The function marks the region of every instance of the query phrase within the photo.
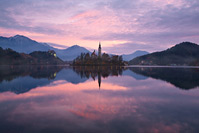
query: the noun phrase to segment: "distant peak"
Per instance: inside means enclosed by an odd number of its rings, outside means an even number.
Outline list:
[[[73,47],[81,47],[78,45],[72,45],[74,46],[70,46]]]
[[[15,38],[24,37],[26,36],[20,35],[19,35],[12,36]]]
[[[80,46],[78,45],[74,45],[69,48],[80,48]]]
[[[190,42],[184,42],[177,44],[178,45],[197,45],[197,44]]]
[[[147,51],[141,50],[137,50],[133,53],[140,52],[144,52],[149,53]]]
[[[186,48],[191,47],[198,47],[198,44],[190,42],[184,42],[177,44],[174,46],[168,49],[182,48],[185,48],[188,47]]]
[[[21,35],[16,35],[10,38],[19,39],[30,39],[28,37]]]

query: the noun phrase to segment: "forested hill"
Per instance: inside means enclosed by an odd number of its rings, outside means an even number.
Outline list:
[[[129,62],[130,65],[177,65],[198,66],[199,64],[199,45],[198,45],[194,43],[188,42],[182,42],[182,43],[175,45],[175,46],[168,49],[160,52],[156,52],[142,56],[138,57],[134,59]]]
[[[0,65],[29,65],[27,64],[34,65],[51,65],[64,64],[64,62],[55,55],[57,54],[53,51],[52,50],[47,52],[43,52],[39,51],[33,52],[29,54],[19,53],[11,49],[5,49],[5,50],[0,47]]]

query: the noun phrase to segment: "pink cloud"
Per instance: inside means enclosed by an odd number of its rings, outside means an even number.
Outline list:
[[[199,33],[196,30],[199,25],[195,22],[198,22],[198,10],[195,10],[199,3],[195,0],[191,1],[179,0],[155,0],[151,1],[139,0],[134,1],[126,0],[122,2],[109,0],[105,2],[100,0],[94,1],[80,1],[76,0],[72,2],[64,1],[60,1],[57,3],[52,1],[35,3],[35,1],[31,1],[22,3],[15,2],[14,4],[4,1],[2,6],[0,15],[3,21],[0,21],[0,28],[5,30],[0,32],[1,35],[10,36],[17,34],[22,34],[40,42],[50,42],[70,46],[76,44],[86,47],[96,48],[99,41],[103,41],[103,47],[113,47],[106,52],[110,53],[114,51],[114,48],[117,44],[134,44],[138,42],[141,42],[149,47],[143,47],[144,50],[153,51],[151,48],[161,48],[162,50],[182,41],[190,41],[197,42]],[[133,45],[129,48],[130,54],[135,50]]]

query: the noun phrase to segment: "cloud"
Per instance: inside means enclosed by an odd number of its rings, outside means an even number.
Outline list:
[[[43,33],[54,34],[58,33],[60,34],[64,32],[58,29],[55,29],[51,27],[44,23],[42,24],[35,24],[32,22],[33,20],[29,18],[25,18],[19,19],[21,18],[17,16],[19,16],[24,15],[26,11],[23,10],[22,5],[23,5],[25,10],[27,8],[26,6],[32,3],[28,3],[24,0],[14,1],[13,2],[7,1],[2,0],[0,4],[1,5],[0,12],[0,27],[6,28],[9,29],[13,29],[21,31],[26,31],[39,33]],[[22,1],[23,4],[21,4]],[[32,8],[28,9],[31,10],[31,9]],[[22,9],[19,9],[20,8]]]
[[[157,50],[166,48],[176,43],[183,41],[188,41],[199,42],[199,34],[198,30],[199,26],[199,0],[193,0],[189,1],[185,0],[168,0],[164,1],[160,0],[122,0],[105,0],[107,1],[99,0],[75,0],[71,1],[67,0],[60,0],[56,1],[50,0],[42,0],[38,1],[32,0],[20,0],[16,1],[0,0],[0,28],[8,29],[8,32],[12,30],[23,31],[31,33],[39,33],[44,35],[42,36],[46,38],[49,36],[55,38],[59,38],[59,40],[54,40],[53,43],[60,43],[60,41],[70,40],[73,44],[78,43],[83,46],[93,48],[93,42],[101,40],[105,42],[104,46],[107,47],[112,41],[123,42],[127,43],[121,43],[121,46],[128,48],[133,51],[134,44],[140,48],[144,49],[148,48],[148,51],[152,51],[156,48]],[[113,46],[120,44],[118,43],[114,43]],[[116,51],[112,47],[112,52]],[[111,48],[108,49],[111,53]]]
[[[50,43],[46,43],[49,45],[56,48],[63,49],[65,49],[69,47],[58,44]]]

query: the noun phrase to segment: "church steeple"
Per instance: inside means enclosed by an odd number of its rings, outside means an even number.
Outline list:
[[[99,42],[98,55],[98,57],[102,58],[101,57],[101,42]]]

